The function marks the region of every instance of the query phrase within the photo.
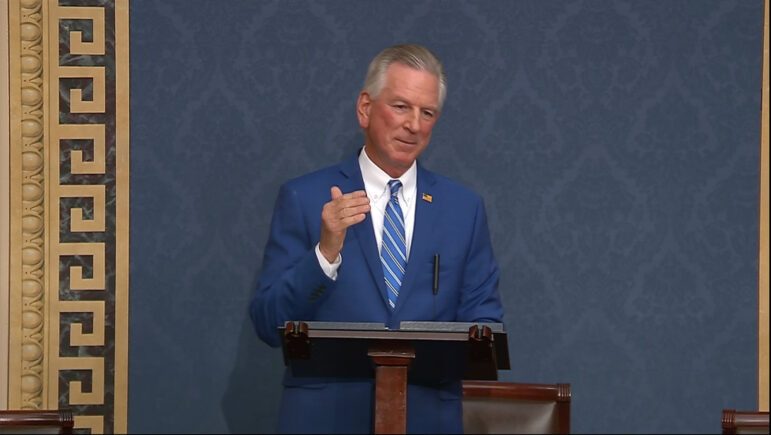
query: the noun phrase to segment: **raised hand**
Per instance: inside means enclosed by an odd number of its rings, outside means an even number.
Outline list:
[[[321,254],[331,263],[335,261],[342,248],[348,227],[363,221],[370,210],[370,202],[364,190],[360,190],[344,194],[336,185],[330,188],[331,200],[324,205],[321,216],[321,233],[319,247]]]

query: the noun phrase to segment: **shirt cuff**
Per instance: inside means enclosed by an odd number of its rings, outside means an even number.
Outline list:
[[[337,277],[337,272],[342,261],[341,254],[338,255],[333,263],[329,263],[326,258],[322,255],[320,251],[319,244],[317,243],[315,250],[316,255],[320,266],[329,279],[334,281]]]

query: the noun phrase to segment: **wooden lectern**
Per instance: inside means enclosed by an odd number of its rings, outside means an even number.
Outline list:
[[[402,322],[398,330],[387,329],[383,323],[300,322],[289,321],[280,329],[284,361],[295,376],[375,378],[374,433],[406,433],[407,380],[436,381],[444,379],[471,380],[497,380],[497,369],[510,369],[506,336],[501,323],[483,324],[459,322]]]

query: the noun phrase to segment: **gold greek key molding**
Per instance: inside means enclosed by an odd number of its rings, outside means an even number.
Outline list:
[[[82,89],[75,88],[70,90],[70,113],[105,113],[105,76],[104,67],[84,67],[66,66],[64,67],[58,67],[56,76],[59,78],[90,78],[93,82],[93,96],[90,101],[84,100],[82,93]],[[58,99],[52,99],[55,105],[54,109],[58,109]]]
[[[105,278],[106,272],[105,268],[106,264],[104,243],[58,243],[56,257],[69,256],[84,256],[92,258],[93,262],[92,277],[87,277],[84,273],[83,266],[69,266],[69,273],[70,281],[69,290],[105,290]],[[52,281],[59,285],[59,279],[52,276]]]
[[[70,31],[70,54],[98,55],[105,55],[105,40],[106,36],[105,29],[105,15],[104,8],[80,6],[78,7],[58,7],[58,19],[78,19],[89,20],[93,26],[92,32],[93,36],[91,42],[83,42],[82,31]]]
[[[57,136],[63,139],[81,139],[93,141],[93,150],[94,156],[92,161],[84,161],[82,150],[72,150],[70,159],[71,165],[71,172],[74,174],[103,174],[105,171],[105,126],[101,124],[87,124],[83,125],[57,125]]]
[[[71,381],[69,384],[70,405],[96,405],[104,403],[105,383],[105,375],[104,358],[98,357],[60,357],[58,360],[58,370],[81,370],[89,372],[92,380],[91,391],[84,391],[81,381]]]
[[[88,198],[92,199],[92,208],[94,215],[92,219],[83,219],[83,208],[72,208],[70,211],[70,232],[102,232],[106,231],[105,220],[106,195],[104,186],[98,185],[64,185],[59,187],[59,197]],[[57,223],[60,220],[56,219]]]
[[[104,301],[80,301],[76,303],[71,301],[59,301],[59,312],[71,312],[78,313],[85,312],[90,313],[93,323],[91,333],[84,333],[82,323],[71,323],[70,342],[70,346],[103,346],[106,344],[104,331],[105,327],[105,305]]]
[[[8,407],[14,409],[53,409],[63,406],[73,408],[76,428],[90,429],[92,433],[127,431],[128,290],[128,251],[129,113],[128,0],[111,0],[100,6],[60,6],[58,0],[9,0],[9,174],[9,258]]]
[[[78,429],[90,429],[92,434],[99,434],[104,433],[104,418],[101,416],[74,416],[74,427]],[[125,430],[122,432],[125,433]]]

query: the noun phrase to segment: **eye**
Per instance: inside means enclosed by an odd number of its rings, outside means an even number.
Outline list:
[[[428,119],[433,119],[435,115],[433,111],[427,110],[425,110],[422,112],[424,117]]]
[[[407,108],[406,104],[400,103],[396,103],[391,106],[398,110],[404,110]]]

